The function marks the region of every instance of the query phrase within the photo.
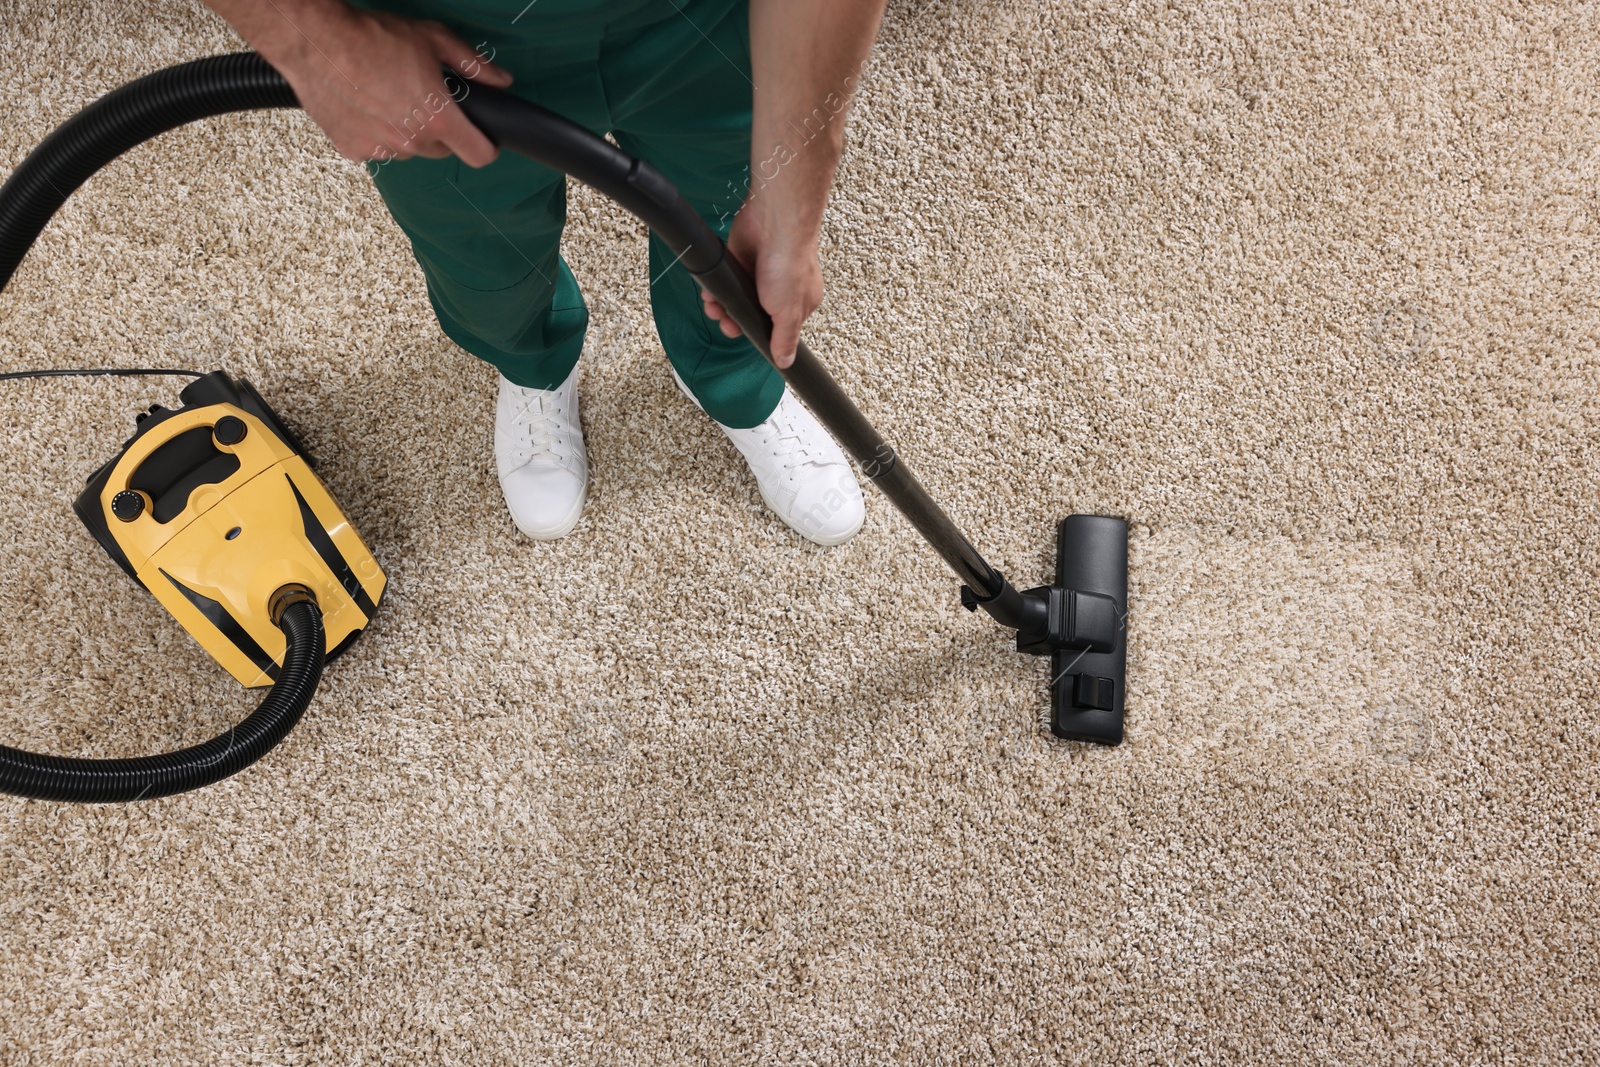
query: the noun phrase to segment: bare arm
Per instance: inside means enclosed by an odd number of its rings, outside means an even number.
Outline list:
[[[510,85],[511,75],[483,60],[473,49],[436,22],[413,20],[381,12],[360,11],[339,0],[206,0],[239,34],[288,80],[306,111],[328,135],[342,155],[355,160],[404,158],[416,155],[440,158],[455,153],[472,166],[482,166],[495,159],[496,148],[465,116],[449,97],[439,68],[446,64],[466,77],[499,87]]]
[[[729,234],[729,248],[755,275],[762,305],[774,321],[772,351],[782,367],[793,361],[801,324],[821,302],[823,290],[818,254],[820,228],[829,189],[843,149],[845,120],[861,68],[876,35],[887,0],[751,0],[750,28],[754,98],[750,193]],[[706,311],[729,337],[741,332],[717,302],[706,297]]]

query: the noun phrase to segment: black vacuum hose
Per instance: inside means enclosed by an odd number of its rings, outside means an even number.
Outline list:
[[[255,712],[237,726],[207,742],[170,753],[127,759],[87,759],[46,756],[0,745],[0,792],[36,799],[88,803],[127,802],[161,797],[210,785],[251,765],[276,745],[296,726],[315,691],[324,665],[326,640],[320,610],[314,602],[307,600],[289,605],[279,621],[288,643],[279,678]]]
[[[253,54],[232,54],[174,67],[143,77],[99,99],[53,132],[21,163],[0,190],[0,288],[4,287],[50,217],[76,188],[121,153],[161,133],[198,119],[236,110],[298,106],[297,99],[278,73]],[[314,693],[324,665],[326,639],[319,608],[307,601],[290,605],[278,620],[286,635],[287,649],[279,678],[255,712],[236,727],[208,742],[175,752],[130,759],[82,759],[47,756],[0,745],[0,792],[38,799],[78,802],[122,802],[161,797],[206,786],[246,768],[279,743],[298,722]]]
[[[4,287],[50,217],[85,180],[125,151],[161,133],[202,118],[240,110],[298,107],[298,100],[281,76],[254,53],[238,53],[182,64],[142,77],[96,100],[50,134],[20,165],[0,190],[0,288]]]

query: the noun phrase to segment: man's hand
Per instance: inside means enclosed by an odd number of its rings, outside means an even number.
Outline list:
[[[771,353],[779,368],[793,363],[802,323],[822,303],[823,287],[818,257],[819,234],[828,192],[843,149],[845,120],[860,69],[874,39],[887,0],[750,0],[750,38],[753,90],[751,189],[728,234],[728,250],[752,272],[761,304],[773,320]],[[705,311],[730,338],[742,332],[720,304],[701,291]]]
[[[766,217],[765,204],[752,201],[736,216],[727,240],[728,251],[753,275],[761,304],[773,321],[771,349],[781,368],[793,363],[802,323],[820,304],[824,293],[815,228],[785,226]],[[705,314],[718,321],[723,334],[732,338],[743,332],[720,304],[702,289]]]
[[[277,0],[263,5],[256,0],[206,0],[289,82],[304,109],[325,131],[340,154],[352,160],[457,157],[475,168],[493,161],[498,150],[471,122],[449,96],[440,68],[447,65],[467,79],[502,88],[510,84],[511,74],[489,63],[439,23],[352,9],[340,0]]]

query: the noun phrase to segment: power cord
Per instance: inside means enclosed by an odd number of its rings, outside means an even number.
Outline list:
[[[163,375],[186,376],[194,378],[204,377],[205,372],[196,372],[191,370],[146,368],[142,369],[105,369],[53,369],[0,373],[0,380],[40,377],[79,376],[159,376]]]

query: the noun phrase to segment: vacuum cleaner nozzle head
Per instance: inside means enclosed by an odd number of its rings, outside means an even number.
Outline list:
[[[1056,579],[1042,591],[1058,603],[1065,643],[1048,650],[1052,658],[1052,733],[1060,738],[1111,745],[1122,742],[1126,671],[1127,623],[1127,524],[1120,518],[1073,514],[1059,525]],[[1023,649],[1019,634],[1019,650],[1041,653],[1047,649]]]

